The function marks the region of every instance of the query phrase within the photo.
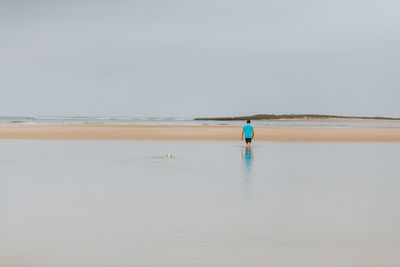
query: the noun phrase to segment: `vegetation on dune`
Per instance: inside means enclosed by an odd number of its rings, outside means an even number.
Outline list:
[[[195,120],[219,120],[223,121],[240,120],[268,120],[291,119],[365,119],[386,120],[400,120],[400,118],[382,117],[373,117],[351,116],[340,116],[332,115],[310,114],[277,114],[279,115],[271,114],[259,114],[255,115],[246,116],[230,117],[209,117],[195,118]]]

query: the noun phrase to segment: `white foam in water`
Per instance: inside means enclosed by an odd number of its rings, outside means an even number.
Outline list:
[[[0,140],[0,173],[0,266],[82,267],[93,266],[175,266],[179,267],[204,266],[301,266],[400,266],[400,216],[399,204],[400,143],[272,143],[255,142],[251,149],[246,149],[242,143],[232,142],[88,141],[34,141]],[[180,156],[170,159],[165,156],[166,152]]]

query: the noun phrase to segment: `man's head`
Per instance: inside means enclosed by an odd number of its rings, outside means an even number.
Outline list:
[[[249,120],[247,120],[247,124],[250,124],[252,122]]]

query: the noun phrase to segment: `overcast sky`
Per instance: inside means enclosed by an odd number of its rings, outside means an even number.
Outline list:
[[[310,113],[400,117],[400,1],[394,0],[359,1],[349,0],[304,0],[220,1],[216,0],[178,1],[117,1],[42,1],[0,0],[0,115],[117,116],[201,116],[242,115],[264,113]]]

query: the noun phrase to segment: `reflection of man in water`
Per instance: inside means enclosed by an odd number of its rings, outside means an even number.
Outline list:
[[[251,170],[252,160],[252,152],[251,147],[246,147],[244,156],[245,164],[249,171]]]
[[[253,162],[254,156],[253,158],[252,148],[249,146],[245,148],[242,147],[242,154],[243,178],[245,188],[244,197],[249,197],[252,190],[252,180],[251,182],[252,174],[252,168]]]
[[[247,124],[243,126],[242,133],[242,141],[243,139],[243,135],[246,141],[246,146],[249,147],[251,142],[254,137],[254,128],[251,124],[250,126],[250,120],[247,120]]]

